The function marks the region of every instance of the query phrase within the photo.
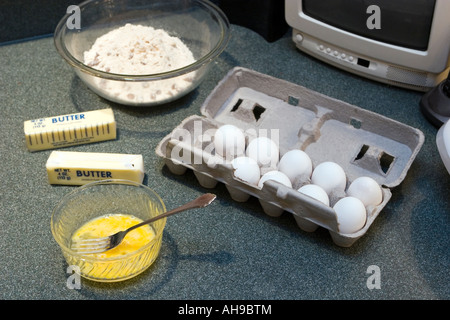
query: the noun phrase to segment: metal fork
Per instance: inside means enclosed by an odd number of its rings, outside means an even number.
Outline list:
[[[177,213],[196,208],[202,208],[207,206],[216,198],[215,194],[207,193],[179,207],[147,220],[133,226],[125,230],[116,233],[107,237],[92,239],[84,239],[71,243],[71,249],[75,251],[79,254],[89,254],[100,253],[112,249],[120,244],[127,233],[142,226]]]

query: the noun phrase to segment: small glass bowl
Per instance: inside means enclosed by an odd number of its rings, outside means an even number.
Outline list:
[[[103,98],[120,104],[134,106],[149,106],[162,104],[178,99],[195,89],[201,82],[210,69],[212,63],[227,46],[230,35],[230,25],[226,16],[217,6],[205,0],[88,0],[75,7],[80,11],[75,10],[66,14],[59,22],[54,33],[54,41],[57,51],[67,63],[71,66],[82,81],[93,91]],[[123,26],[128,23],[148,26],[166,31],[169,35],[178,37],[190,50],[194,56],[195,62],[180,68],[163,73],[134,75],[118,74],[101,71],[84,64],[84,52],[90,50],[97,38],[112,30]],[[166,92],[157,88],[176,88]],[[70,23],[79,19],[79,25]]]
[[[102,180],[104,181],[93,182],[77,188],[63,197],[53,210],[51,221],[51,230],[54,238],[60,247],[67,264],[80,267],[80,275],[87,279],[103,282],[114,282],[129,279],[145,271],[157,258],[161,247],[163,231],[166,223],[166,218],[160,219],[148,225],[153,229],[155,236],[150,242],[133,252],[118,257],[100,258],[87,254],[82,255],[70,249],[70,243],[73,233],[87,222],[95,218],[109,214],[127,214],[132,215],[142,220],[146,220],[154,216],[164,213],[166,209],[162,200],[152,189],[138,183],[126,180]]]

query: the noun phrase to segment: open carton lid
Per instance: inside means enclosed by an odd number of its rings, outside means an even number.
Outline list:
[[[424,134],[419,130],[381,115],[326,96],[301,86],[241,67],[236,67],[230,71],[211,93],[201,107],[201,112],[204,116],[217,122],[219,126],[223,124],[233,124],[250,134],[260,131],[265,132],[278,128],[280,156],[292,149],[301,149],[310,156],[314,167],[325,161],[333,161],[342,166],[350,182],[360,176],[369,176],[376,180],[380,185],[391,188],[401,183],[424,142]]]

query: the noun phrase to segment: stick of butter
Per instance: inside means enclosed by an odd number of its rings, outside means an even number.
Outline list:
[[[51,117],[24,121],[24,129],[27,148],[31,151],[45,150],[95,142],[108,140],[112,140],[116,138],[116,124],[112,108],[97,110]]]
[[[50,184],[68,185],[83,185],[90,182],[108,179],[124,179],[142,183],[144,176],[144,168],[142,155],[128,154],[104,153],[83,152],[61,151],[52,151],[47,161],[46,166],[48,178]]]

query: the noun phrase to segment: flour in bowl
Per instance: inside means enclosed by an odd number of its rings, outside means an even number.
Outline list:
[[[140,25],[126,24],[99,37],[88,51],[84,52],[84,63],[92,68],[111,73],[131,75],[146,75],[166,72],[184,67],[195,62],[192,52],[179,38],[171,36],[164,30]],[[193,85],[194,72],[176,78],[156,81],[126,82],[108,80],[101,80],[99,84],[99,90],[115,97],[118,101],[143,103],[169,99],[184,90]]]

